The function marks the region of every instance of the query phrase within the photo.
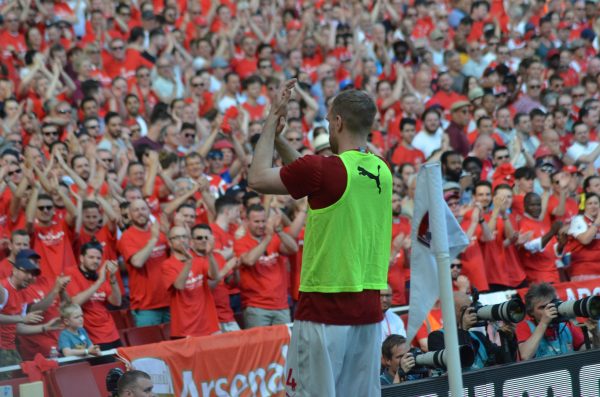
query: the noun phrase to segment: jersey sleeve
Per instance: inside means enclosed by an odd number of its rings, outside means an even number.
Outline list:
[[[287,190],[294,199],[299,199],[318,191],[321,184],[322,172],[322,156],[312,155],[308,155],[298,158],[296,161],[281,168],[280,172],[280,176]]]
[[[164,279],[164,285],[169,289],[171,289],[181,270],[177,265],[176,261],[170,259],[165,261],[161,267],[162,272]]]

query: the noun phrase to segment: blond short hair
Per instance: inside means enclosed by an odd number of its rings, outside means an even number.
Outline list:
[[[62,319],[65,320],[70,318],[73,314],[79,310],[80,311],[82,310],[81,309],[80,305],[73,303],[69,303],[62,305],[60,308],[60,314]]]

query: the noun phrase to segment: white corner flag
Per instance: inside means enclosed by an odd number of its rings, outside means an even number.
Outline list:
[[[417,177],[415,196],[414,209],[412,221],[411,246],[410,302],[407,335],[409,341],[413,339],[440,295],[438,266],[435,259],[445,254],[450,258],[444,262],[451,261],[468,246],[469,242],[468,238],[449,209],[444,199],[442,186],[441,167],[439,162],[422,164]],[[452,286],[448,285],[449,291],[452,292]],[[446,263],[447,269],[449,274],[449,263]],[[452,295],[449,302],[453,302]]]

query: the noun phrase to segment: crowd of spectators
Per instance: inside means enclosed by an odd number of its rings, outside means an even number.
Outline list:
[[[522,287],[532,283],[600,278],[600,147],[597,136],[600,119],[598,8],[595,1],[452,0],[299,1],[71,0],[4,0],[0,6],[0,253],[1,257],[0,366],[16,363],[58,345],[60,329],[66,327],[62,353],[86,355],[122,344],[109,310],[129,307],[137,326],[168,323],[173,338],[238,330],[235,313],[243,313],[244,327],[287,323],[298,294],[305,220],[310,200],[293,201],[290,196],[262,196],[246,188],[247,171],[270,104],[282,80],[297,78],[283,136],[297,152],[331,155],[326,118],[330,101],[343,89],[361,89],[374,97],[378,110],[368,150],[387,159],[394,172],[393,239],[390,255],[389,288],[382,296],[384,307],[408,304],[410,233],[417,170],[423,162],[441,160],[445,199],[472,242],[454,266],[456,291],[494,291]],[[422,341],[440,320],[430,315]],[[73,344],[80,334],[83,345]]]

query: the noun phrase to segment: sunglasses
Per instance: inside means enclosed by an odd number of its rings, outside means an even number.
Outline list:
[[[112,50],[115,51],[123,50],[124,48],[124,46],[117,46],[115,47],[111,47]]]
[[[453,268],[461,269],[462,268],[462,264],[451,264],[450,267]]]
[[[193,236],[194,240],[202,241],[203,240],[209,240],[210,237],[208,236]]]
[[[42,133],[44,134],[42,135],[47,136],[59,136],[59,132],[57,131],[46,131]]]
[[[37,209],[44,212],[49,211],[50,211],[55,207],[51,206],[38,206]]]
[[[194,138],[195,136],[195,134],[184,134],[184,137],[187,138]]]
[[[194,83],[193,82],[192,87],[196,88],[200,87],[204,87],[204,83]]]
[[[71,110],[69,109],[60,109],[56,111],[60,114],[66,114],[70,113]]]
[[[16,169],[18,170],[11,171],[7,173],[7,177],[8,175],[9,177],[17,174],[21,174],[22,170],[20,169]]]

